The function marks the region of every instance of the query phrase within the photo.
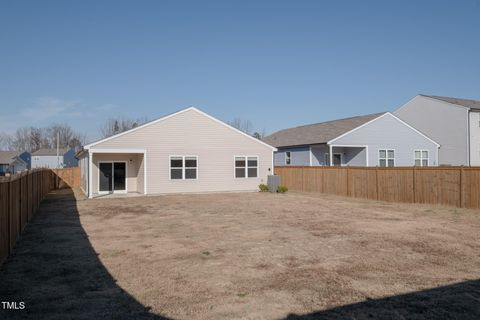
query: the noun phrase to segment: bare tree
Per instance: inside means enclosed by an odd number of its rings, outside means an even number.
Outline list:
[[[13,146],[13,140],[12,136],[6,133],[2,132],[0,132],[0,150],[5,150],[10,151],[14,149]]]
[[[248,134],[251,134],[253,130],[253,125],[251,121],[249,120],[243,119],[236,117],[238,118],[235,118],[231,121],[229,123],[231,126],[244,132]]]
[[[86,139],[85,135],[75,131],[67,124],[54,124],[47,128],[47,136],[48,144],[50,148],[55,148],[57,144],[57,136],[58,140],[59,147],[64,148],[73,148],[80,147],[84,143]]]
[[[56,148],[57,144],[57,138],[58,136],[59,147],[64,148],[73,148],[78,147],[85,143],[86,137],[85,135],[72,129],[68,124],[54,124],[46,128],[30,127],[26,127],[18,128],[13,135],[7,142],[10,150],[33,152],[41,148]]]
[[[108,118],[105,122],[100,128],[101,135],[105,138],[129,130],[143,124],[143,123],[148,122],[146,118],[131,119],[125,118]]]

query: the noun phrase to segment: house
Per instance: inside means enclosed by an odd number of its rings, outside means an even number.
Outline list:
[[[58,158],[57,155],[57,149],[49,149],[43,148],[36,151],[31,154],[31,168],[55,168],[74,167],[78,166],[78,161],[75,157],[75,149],[61,148],[58,151]]]
[[[424,95],[421,94],[416,96],[394,112],[395,115],[408,123],[441,144],[439,155],[439,165],[461,165],[480,166],[480,101],[447,97]]]
[[[384,112],[302,126],[281,130],[267,137],[263,141],[278,148],[274,158],[274,165],[279,166],[374,166],[435,166],[439,163],[437,159],[439,144],[419,131],[389,112]]]
[[[193,107],[185,109],[150,122],[135,128],[86,145],[77,154],[81,172],[81,189],[91,198],[98,195],[113,193],[131,193],[150,194],[204,192],[249,191],[258,190],[258,184],[267,182],[267,176],[273,173],[273,152],[275,148],[232,127]]]
[[[23,158],[27,159],[26,157],[28,153],[24,152],[25,153],[21,153],[14,151],[0,151],[0,174],[2,177],[6,173],[10,173],[14,174],[28,169],[28,162]]]

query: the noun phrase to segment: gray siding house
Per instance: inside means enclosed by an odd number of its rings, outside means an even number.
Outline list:
[[[418,95],[397,110],[393,113],[398,117],[413,126],[441,144],[439,152],[439,165],[463,165],[480,166],[480,101],[437,96]]]
[[[21,154],[19,152],[11,151],[0,151],[0,175],[5,175],[6,173],[10,173],[14,174],[28,169],[28,162],[23,158],[28,155],[27,151]]]
[[[191,107],[150,122],[125,132],[86,145],[77,154],[81,175],[81,187],[90,198],[111,193],[129,193],[152,194],[201,192],[256,191],[260,183],[266,183],[268,174],[273,174],[273,153],[275,148],[222,122],[195,108]]]
[[[416,166],[437,166],[439,144],[389,112],[385,112],[331,121],[281,130],[265,138],[265,142],[278,148],[274,156],[274,165],[279,166],[289,165],[296,166]]]
[[[75,157],[75,149],[60,148],[58,152],[58,158],[57,155],[57,149],[45,149],[43,148],[36,151],[31,154],[31,168],[48,168],[52,169],[56,168],[73,167],[78,166],[78,161]]]

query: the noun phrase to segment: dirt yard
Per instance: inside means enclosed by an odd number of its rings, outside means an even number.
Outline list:
[[[252,193],[157,196],[113,199],[75,200],[70,193],[49,196],[34,220],[27,228],[13,255],[0,270],[0,297],[2,301],[24,301],[27,309],[5,312],[6,317],[41,319],[101,319],[339,319],[480,319],[480,212],[448,208],[392,204],[322,195],[288,193],[284,195]]]

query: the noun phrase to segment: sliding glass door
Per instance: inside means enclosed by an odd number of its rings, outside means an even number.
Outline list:
[[[99,192],[103,193],[122,192],[126,192],[126,162],[99,162]]]

